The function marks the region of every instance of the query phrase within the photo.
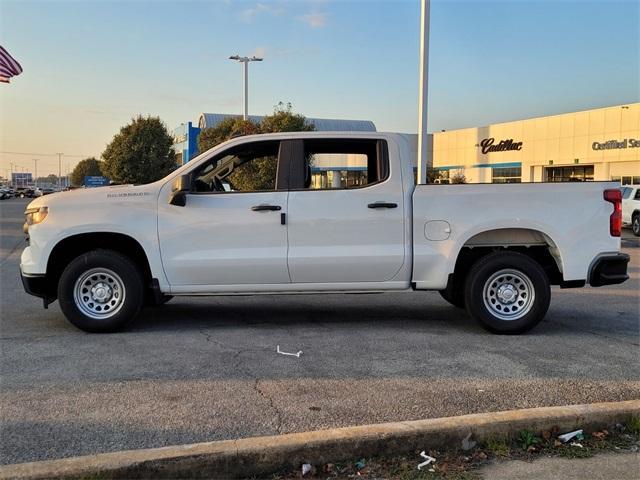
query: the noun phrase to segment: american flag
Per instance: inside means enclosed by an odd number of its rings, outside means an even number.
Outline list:
[[[18,75],[22,72],[22,68],[18,62],[0,45],[0,82],[9,83],[12,76]]]

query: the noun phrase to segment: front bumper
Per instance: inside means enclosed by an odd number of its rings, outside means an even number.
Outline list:
[[[593,265],[590,272],[589,280],[589,284],[593,287],[622,283],[628,279],[627,266],[630,259],[629,254],[619,253],[612,255],[608,255],[598,258]]]
[[[43,299],[43,305],[45,309],[56,299],[54,295],[51,294],[47,280],[46,275],[34,275],[24,274],[21,269],[20,273],[23,286],[26,293]]]
[[[26,275],[21,271],[20,273],[22,282],[25,292],[29,294],[37,297],[44,298],[46,294],[46,275]]]

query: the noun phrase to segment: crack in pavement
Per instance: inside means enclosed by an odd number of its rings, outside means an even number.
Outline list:
[[[276,426],[275,428],[278,435],[282,433],[282,417],[281,413],[274,403],[272,398],[263,391],[259,386],[260,379],[256,377],[254,385],[254,389],[262,398],[266,400],[271,408],[275,412],[276,418]]]
[[[264,390],[260,388],[260,378],[256,377],[243,365],[240,356],[243,353],[251,351],[250,349],[236,349],[221,342],[213,339],[213,335],[201,329],[199,333],[205,337],[205,341],[216,345],[224,349],[234,352],[233,360],[235,360],[234,369],[241,371],[247,376],[254,380],[253,389],[259,396],[267,402],[269,406],[275,413],[275,419],[276,421],[275,430],[277,434],[282,434],[282,414],[275,404],[273,400]]]

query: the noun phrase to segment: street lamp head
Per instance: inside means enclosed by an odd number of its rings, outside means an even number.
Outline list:
[[[251,61],[263,61],[263,58],[258,57],[254,56],[249,59]]]
[[[234,60],[240,60],[240,59],[239,55],[232,55],[234,56],[230,56],[229,59]]]

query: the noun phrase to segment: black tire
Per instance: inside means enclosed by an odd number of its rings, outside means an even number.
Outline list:
[[[640,238],[640,214],[638,213],[637,213],[633,215],[632,220],[632,231],[635,236],[639,236]]]
[[[452,305],[458,308],[465,309],[465,297],[463,288],[458,287],[450,290],[440,290],[439,292],[442,298]]]
[[[488,331],[498,334],[520,334],[533,328],[544,318],[550,303],[550,286],[548,277],[540,265],[529,257],[520,253],[503,251],[492,253],[478,260],[471,269],[467,278],[465,290],[465,300],[468,313],[474,318]]]
[[[62,310],[68,320],[78,328],[87,332],[98,333],[116,332],[122,329],[136,318],[142,308],[144,300],[144,287],[142,274],[131,259],[115,251],[99,249],[84,254],[71,261],[62,273],[58,286],[58,298]]]

